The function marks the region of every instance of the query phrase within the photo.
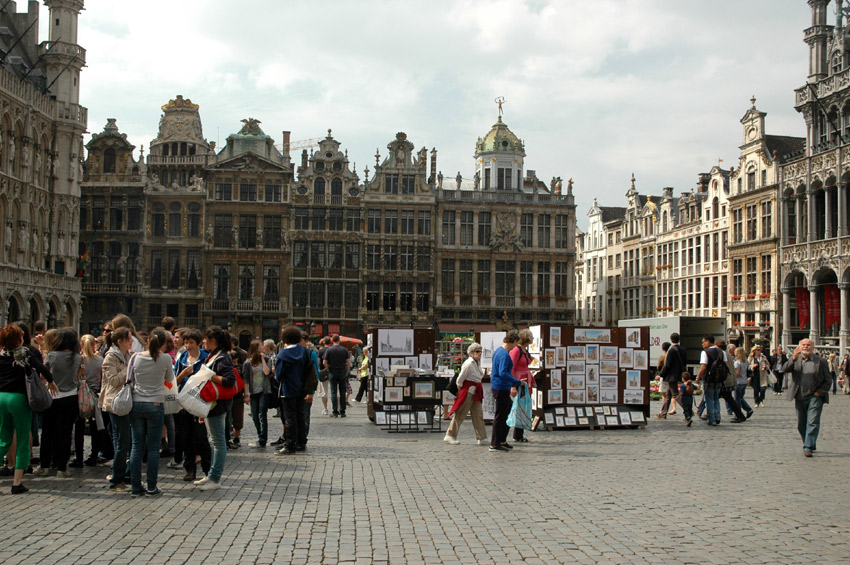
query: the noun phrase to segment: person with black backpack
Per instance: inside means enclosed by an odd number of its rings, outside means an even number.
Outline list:
[[[708,414],[708,425],[713,426],[719,425],[721,420],[720,405],[719,401],[721,389],[728,375],[728,370],[726,358],[726,354],[714,344],[714,336],[707,335],[702,338],[703,350],[700,357],[700,368],[696,380],[702,384],[706,407]]]

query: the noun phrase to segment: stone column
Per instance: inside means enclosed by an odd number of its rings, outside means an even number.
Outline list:
[[[794,205],[796,208],[795,222],[796,220],[796,243],[802,243],[808,234],[803,232],[803,225],[804,225],[802,197],[798,196],[795,196],[794,201]]]
[[[818,286],[813,284],[808,286],[808,289],[810,293],[810,303],[809,307],[810,313],[810,333],[809,338],[813,341],[816,346],[820,345],[819,340],[819,333],[820,313],[818,307]]]
[[[838,199],[837,203],[838,207],[838,236],[841,237],[848,235],[847,230],[847,191],[850,187],[847,183],[841,183],[838,188]]]
[[[814,242],[816,239],[816,214],[814,192],[807,188],[806,196],[807,200],[807,242]]]
[[[850,326],[847,325],[847,316],[850,315],[850,295],[847,294],[850,289],[850,284],[844,283],[838,283],[838,290],[841,294],[841,322],[840,327],[841,329],[838,333],[838,346],[839,360],[844,358],[844,354],[847,353],[847,339],[850,338]]]
[[[833,226],[832,227],[831,210],[832,207],[831,202],[831,191],[837,189],[833,188],[831,189],[824,189],[824,208],[823,212],[825,215],[824,222],[825,228],[824,239],[828,239],[831,237]]]
[[[782,311],[783,311],[781,342],[784,351],[790,351],[791,337],[791,289],[784,287],[781,290],[783,297]]]

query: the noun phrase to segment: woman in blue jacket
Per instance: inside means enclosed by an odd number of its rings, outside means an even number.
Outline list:
[[[211,451],[205,424],[201,422],[195,416],[182,409],[175,416],[175,429],[177,437],[177,444],[183,454],[183,465],[185,472],[184,481],[195,481],[197,477],[197,459],[200,458],[201,467],[205,477],[209,473],[211,462]],[[203,336],[198,329],[188,329],[183,331],[182,336],[186,349],[179,354],[175,362],[174,369],[179,391],[183,388],[188,378],[198,372],[209,356],[209,352],[199,348],[203,340]],[[174,468],[170,462],[168,466]],[[175,462],[176,468],[180,465]]]
[[[512,376],[513,363],[509,353],[519,343],[519,336],[517,330],[509,330],[503,339],[503,345],[496,350],[493,355],[490,379],[491,390],[495,400],[495,412],[493,421],[491,441],[489,449],[491,452],[498,451],[506,451],[514,448],[506,442],[509,430],[507,421],[511,408],[513,398],[517,393],[518,388],[523,383]]]

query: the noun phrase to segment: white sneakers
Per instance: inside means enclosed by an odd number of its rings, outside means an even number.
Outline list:
[[[205,484],[201,485],[199,489],[201,491],[206,491],[217,490],[223,487],[220,482],[216,482],[209,480]]]
[[[265,445],[263,445],[258,442],[252,442],[248,444],[249,449],[250,448],[265,448]]]
[[[489,445],[489,441],[484,439],[478,439],[476,444],[480,446]]]
[[[328,415],[328,411],[327,409],[323,409],[322,411],[322,415]]]
[[[193,484],[197,486],[201,486],[211,482],[209,478],[205,475],[204,477],[200,479],[193,482]]]
[[[444,438],[443,441],[452,445],[458,445],[460,442],[455,438],[447,434]]]

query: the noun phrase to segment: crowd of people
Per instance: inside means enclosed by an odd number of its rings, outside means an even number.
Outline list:
[[[341,345],[339,336],[324,338],[316,348],[306,333],[294,326],[283,327],[280,341],[254,339],[245,352],[227,330],[214,325],[203,330],[174,327],[174,319],[164,317],[162,326],[147,332],[137,331],[129,317],[120,313],[102,326],[102,336],[80,336],[71,328],[48,329],[39,323],[32,334],[27,324],[19,321],[0,329],[0,458],[5,457],[0,476],[13,476],[12,494],[28,492],[22,481],[24,475],[71,477],[69,468],[102,465],[111,466],[106,487],[115,492],[129,491],[132,497],[161,495],[158,485],[160,458],[168,459],[167,468],[183,470],[183,479],[206,491],[222,488],[228,450],[238,449],[247,404],[258,438],[247,446],[255,450],[273,446],[277,455],[290,455],[306,450],[313,397],[317,390],[328,416],[327,401],[330,396],[333,417],[344,417],[350,401],[349,373],[354,365],[361,380],[360,401],[368,381],[368,349],[355,348],[353,353]],[[195,416],[180,406],[165,402],[172,386],[178,394],[192,377],[203,370],[218,393],[204,417]],[[29,403],[32,379],[40,379],[46,386],[52,400],[48,409],[34,413]],[[116,400],[128,386],[133,401],[128,413],[116,408]],[[88,394],[96,405],[88,418],[81,415],[81,405]],[[270,436],[270,409],[281,422],[280,432]],[[91,437],[88,457],[84,454],[86,434]],[[39,447],[38,456],[33,458],[33,447]],[[227,389],[236,394],[219,394]]]

